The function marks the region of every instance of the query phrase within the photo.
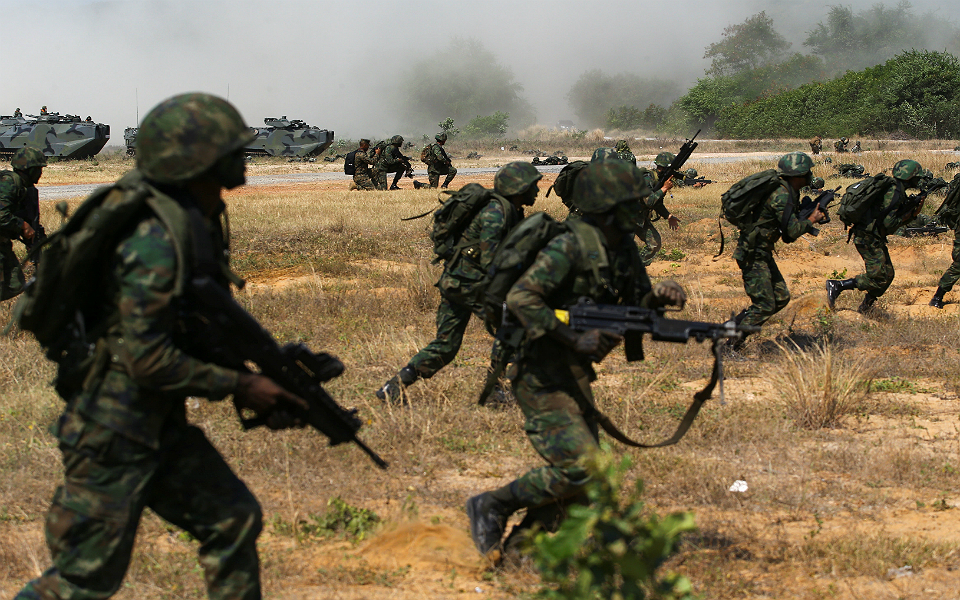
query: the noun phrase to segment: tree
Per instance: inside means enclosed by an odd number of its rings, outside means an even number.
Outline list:
[[[635,74],[623,73],[612,75],[605,73],[597,68],[583,73],[567,94],[568,101],[583,125],[595,127],[606,126],[610,109],[617,110],[621,107],[633,107],[638,109],[652,104],[666,106],[673,102],[680,94],[680,89],[675,82],[641,77]]]
[[[724,29],[723,40],[709,45],[703,57],[712,59],[711,66],[705,73],[714,76],[732,75],[747,70],[754,69],[777,60],[789,49],[790,43],[773,28],[773,20],[762,11],[739,24],[731,25]]]
[[[426,128],[446,118],[451,118],[462,122],[478,115],[488,115],[500,111],[510,114],[521,127],[534,119],[533,108],[522,95],[523,87],[516,80],[512,70],[498,61],[495,55],[486,49],[481,42],[475,39],[453,38],[447,46],[415,62],[403,76],[401,95],[402,107],[411,126]]]

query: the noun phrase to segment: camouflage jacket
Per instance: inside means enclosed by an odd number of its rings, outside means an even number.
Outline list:
[[[637,160],[634,154],[631,151],[627,150],[625,151],[621,151],[617,152],[620,159],[626,161],[630,162],[635,165],[637,164]]]
[[[663,184],[659,181],[659,177],[655,171],[645,170],[644,175],[651,190],[655,190],[649,196],[643,199],[642,203],[642,207],[638,216],[638,225],[642,226],[651,221],[653,212],[663,218],[670,217],[670,212],[663,203],[665,195],[661,188]]]
[[[381,169],[385,170],[396,165],[407,165],[408,159],[402,155],[399,148],[392,144],[387,144],[383,150],[379,161]]]
[[[757,220],[754,225],[741,229],[737,247],[734,253],[734,258],[739,261],[747,260],[753,252],[772,253],[775,243],[783,236],[788,244],[808,232],[814,227],[810,221],[799,218],[799,205],[797,193],[788,187],[783,181],[780,186],[769,195],[764,201]]]
[[[433,156],[433,160],[427,164],[431,168],[436,168],[444,166],[448,166],[453,163],[441,145],[437,143],[431,144],[431,152]]]
[[[233,392],[238,382],[239,373],[192,358],[184,349],[186,341],[177,333],[178,313],[186,300],[173,294],[178,282],[185,276],[177,259],[177,247],[183,247],[184,240],[176,241],[158,216],[147,210],[120,240],[102,276],[104,295],[103,315],[116,314],[118,319],[97,345],[108,349],[106,365],[97,382],[68,399],[66,413],[77,413],[150,448],[158,448],[162,431],[172,423],[186,423],[184,399],[190,395],[218,400]],[[207,245],[215,256],[207,257],[209,264],[224,264],[225,241],[219,223],[205,220],[205,227],[213,243]],[[103,202],[122,202],[125,194],[138,193],[139,187],[128,189],[115,188]],[[58,437],[65,441],[78,432],[56,431]],[[174,198],[180,206],[192,204],[192,200],[186,196]],[[162,193],[151,187],[152,193]],[[189,219],[185,210],[182,218]]]
[[[524,216],[522,209],[519,210],[505,198],[496,194],[492,194],[492,199],[472,220],[464,232],[453,256],[445,264],[444,271],[437,285],[444,294],[455,299],[472,298],[477,286],[488,271],[499,244]]]
[[[0,238],[11,239],[17,239],[22,234],[23,220],[17,213],[22,212],[28,192],[33,186],[26,183],[19,175],[12,171],[0,171]]]
[[[910,216],[902,209],[906,196],[906,191],[899,180],[891,178],[894,182],[885,193],[880,203],[872,210],[872,214],[877,216],[863,224],[855,224],[850,228],[856,233],[864,233],[873,234],[880,237],[885,237],[899,229]],[[888,210],[894,202],[898,191],[903,199],[900,200],[899,208]],[[886,211],[886,215],[882,220],[878,220]]]
[[[372,149],[367,151],[357,150],[354,161],[355,167],[355,175],[363,175],[370,176],[370,168],[374,165],[375,157]]]

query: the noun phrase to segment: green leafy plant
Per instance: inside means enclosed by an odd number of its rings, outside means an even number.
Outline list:
[[[828,279],[846,279],[847,275],[847,268],[843,268],[843,270],[838,272],[835,268],[832,272],[828,277]]]
[[[501,111],[497,111],[491,115],[485,116],[478,115],[470,121],[464,129],[464,133],[471,137],[491,137],[498,138],[503,136],[507,130],[507,123],[509,119],[509,114]]]
[[[572,600],[617,598],[623,600],[638,600],[652,597],[675,600],[693,599],[691,583],[686,577],[672,573],[661,576],[656,572],[677,550],[681,534],[695,529],[693,514],[688,512],[672,514],[662,519],[647,509],[639,498],[643,488],[641,480],[636,482],[633,495],[620,492],[631,462],[627,455],[618,463],[608,448],[587,458],[586,465],[592,475],[586,489],[591,504],[571,506],[567,517],[555,534],[540,532],[533,536],[533,556],[546,584],[539,594],[542,598]]]
[[[342,536],[362,540],[371,532],[380,521],[380,517],[371,510],[352,506],[338,496],[328,500],[328,510],[322,515],[309,514],[309,520],[301,523],[301,529],[304,534],[326,537]]]
[[[453,138],[461,133],[460,129],[455,127],[453,118],[449,117],[437,124],[442,132],[446,133],[449,138]]]

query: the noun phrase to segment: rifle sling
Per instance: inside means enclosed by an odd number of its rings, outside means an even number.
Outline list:
[[[435,208],[421,214],[415,216],[403,218],[399,219],[402,221],[410,221],[419,219],[427,216],[435,212]]]
[[[656,444],[644,444],[633,440],[620,431],[609,418],[597,409],[596,416],[599,425],[608,435],[627,446],[639,448],[658,448],[673,445],[680,441],[692,425],[704,403],[711,398],[713,391],[719,381],[721,388],[721,401],[722,403],[723,387],[722,381],[723,377],[719,340],[714,340],[711,351],[714,355],[714,362],[711,379],[703,389],[694,394],[692,402],[680,422],[674,434],[668,439]]]
[[[723,255],[725,246],[725,239],[721,219],[721,215],[718,215],[718,227],[720,234],[720,247],[717,254],[712,257],[714,262],[720,258]]]

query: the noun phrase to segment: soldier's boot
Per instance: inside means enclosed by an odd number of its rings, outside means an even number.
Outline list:
[[[419,189],[423,188],[428,187],[427,184],[425,184],[414,179],[413,183],[414,189]]]
[[[390,187],[390,190],[398,190],[402,189],[397,185],[404,174],[404,171],[398,171],[396,174]]]
[[[357,189],[359,189],[357,184],[356,183],[351,181],[350,185],[349,186],[349,191],[359,190]]]
[[[944,309],[945,304],[943,300],[943,297],[946,292],[942,287],[938,287],[933,297],[928,305],[939,309]]]
[[[827,280],[825,285],[826,289],[829,309],[834,309],[836,300],[842,291],[853,290],[856,282],[854,278],[844,280]]]
[[[405,388],[419,379],[419,375],[415,369],[408,365],[399,370],[397,374],[386,382],[375,394],[378,399],[389,402],[407,404],[404,393]]]
[[[447,175],[442,185],[441,184],[441,188],[446,189],[452,181],[454,179],[455,175]]]
[[[861,303],[857,309],[857,312],[861,314],[865,314],[869,313],[872,309],[877,299],[878,298],[869,293],[868,292],[864,297]]]
[[[492,551],[500,547],[508,518],[516,509],[511,502],[504,502],[495,498],[494,494],[502,490],[498,490],[494,492],[486,492],[469,499],[466,504],[467,513],[470,523],[471,536],[479,552],[485,556]]]

